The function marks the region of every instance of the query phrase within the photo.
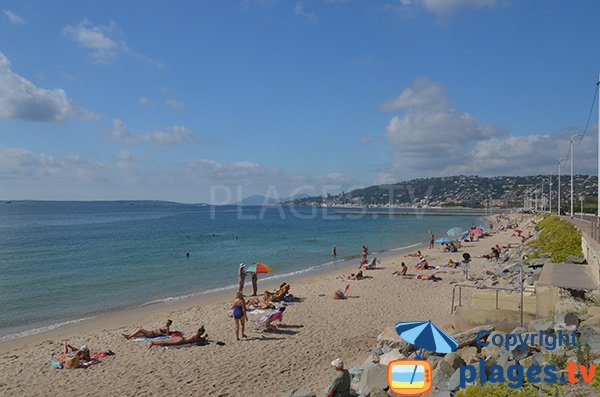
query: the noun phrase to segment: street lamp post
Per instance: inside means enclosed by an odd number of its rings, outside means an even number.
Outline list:
[[[563,158],[559,158],[558,163],[558,176],[557,180],[558,184],[558,192],[557,196],[558,201],[557,206],[558,206],[557,211],[557,215],[560,216],[561,214],[561,194],[560,190],[561,186],[560,180],[561,170],[560,172],[561,165],[561,161],[565,159]]]
[[[584,197],[583,195],[579,195],[580,205],[580,216],[582,220],[583,218],[583,205]]]
[[[549,189],[549,201],[548,199],[549,205],[549,213],[551,216],[552,212],[552,187],[553,183],[552,180],[552,176],[550,176]]]
[[[572,220],[573,218],[573,142],[574,138],[579,137],[577,136],[582,136],[582,132],[577,134],[573,135],[570,140],[570,154],[571,176],[570,197],[570,216]]]

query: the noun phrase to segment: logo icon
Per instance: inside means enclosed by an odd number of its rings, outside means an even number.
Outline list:
[[[417,346],[419,349],[416,354],[416,360],[396,360],[389,363],[387,370],[387,381],[390,388],[395,394],[403,396],[417,396],[427,392],[432,388],[432,371],[430,363],[421,359],[422,350],[427,350],[439,353],[448,353],[456,350],[458,346],[458,342],[435,325],[430,321],[417,321],[415,322],[400,322],[396,324],[396,331],[399,336],[407,342]]]
[[[428,361],[422,360],[394,360],[388,364],[387,373],[387,381],[391,391],[397,395],[406,396],[417,396],[427,392],[432,388],[432,372],[431,365]]]

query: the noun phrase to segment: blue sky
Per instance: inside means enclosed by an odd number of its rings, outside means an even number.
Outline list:
[[[41,1],[1,1],[0,6],[0,198],[22,199],[159,199],[189,202],[222,202],[253,194],[319,193],[420,177],[461,174],[496,175],[554,174],[558,158],[567,154],[569,137],[584,128],[600,69],[595,25],[600,5],[592,2],[481,0],[399,0],[379,1],[333,0],[270,0],[150,2]],[[576,172],[597,174],[597,117],[594,111],[591,128],[575,151]]]

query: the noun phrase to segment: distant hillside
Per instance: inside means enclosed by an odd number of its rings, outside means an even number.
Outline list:
[[[279,199],[271,197],[268,197],[260,195],[254,195],[246,197],[237,204],[244,206],[254,206],[271,205],[276,204],[282,202],[288,202],[296,200],[300,200],[308,198],[309,196],[305,194],[298,194],[291,197],[283,199]]]
[[[288,201],[287,204],[300,205],[349,206],[449,206],[482,207],[487,205],[497,207],[523,207],[527,196],[532,200],[537,199],[540,207],[544,201],[548,205],[549,183],[552,179],[552,205],[556,208],[557,188],[557,179],[555,175],[485,177],[460,175],[449,177],[421,178],[389,185],[377,185],[325,197],[313,197]],[[584,194],[586,202],[595,202],[597,195],[597,176],[574,175],[574,200],[579,206],[579,195]],[[570,176],[562,175],[561,180],[561,196],[562,204],[566,206],[570,196]]]

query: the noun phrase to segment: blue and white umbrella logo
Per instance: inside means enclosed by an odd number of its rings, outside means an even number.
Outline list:
[[[412,344],[418,347],[422,350],[427,350],[438,353],[449,353],[458,349],[458,342],[453,338],[440,329],[430,321],[419,321],[417,322],[399,322],[396,326],[396,331],[399,336],[407,342]]]

